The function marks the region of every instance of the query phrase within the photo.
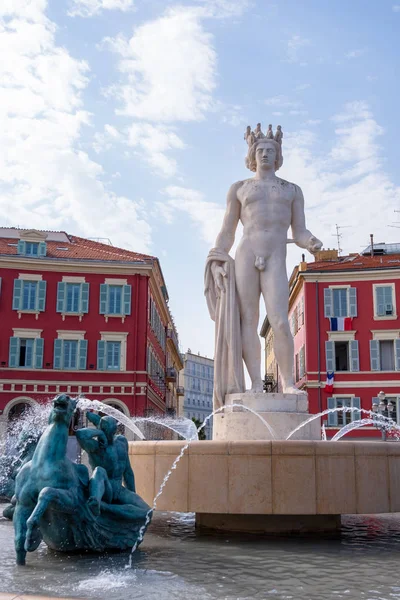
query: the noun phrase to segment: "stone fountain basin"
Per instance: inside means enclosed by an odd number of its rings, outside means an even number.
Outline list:
[[[195,512],[197,525],[223,529],[272,532],[325,530],[336,529],[340,524],[340,515],[400,512],[400,443],[393,442],[309,441],[206,441],[192,442],[170,477],[157,503],[157,510],[185,512]],[[182,441],[142,441],[129,443],[130,460],[135,473],[137,491],[150,506],[153,500],[172,464],[186,442]],[[293,520],[293,515],[302,517]]]

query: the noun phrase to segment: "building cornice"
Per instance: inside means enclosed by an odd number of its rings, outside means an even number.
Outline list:
[[[150,276],[153,266],[151,262],[146,263],[122,262],[113,261],[80,260],[51,259],[45,258],[38,259],[34,258],[27,259],[26,257],[16,256],[0,256],[0,265],[2,269],[13,269],[25,271],[64,272],[68,272],[104,274],[127,274],[131,275],[138,274],[146,275]]]
[[[355,281],[372,281],[387,280],[400,279],[400,269],[398,265],[397,267],[387,268],[381,268],[357,270],[336,271],[305,271],[298,273],[305,278],[305,280],[310,282],[323,281],[330,282]]]

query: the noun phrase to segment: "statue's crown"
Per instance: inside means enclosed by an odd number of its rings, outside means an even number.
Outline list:
[[[252,132],[251,126],[247,126],[244,136],[244,138],[250,148],[256,141],[264,138],[273,140],[277,142],[281,145],[282,143],[283,134],[282,129],[280,125],[278,125],[275,133],[273,132],[271,123],[269,125],[266,133],[264,134],[261,127],[261,123],[258,123],[256,127]]]

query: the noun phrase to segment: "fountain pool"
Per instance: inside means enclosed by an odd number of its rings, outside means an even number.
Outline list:
[[[12,523],[0,518],[0,590],[6,592],[37,594],[104,600],[124,600],[130,596],[138,600],[237,600],[264,600],[268,598],[283,600],[321,600],[338,599],[391,600],[400,599],[400,578],[398,564],[400,549],[400,515],[344,516],[339,534],[331,539],[309,538],[265,538],[248,535],[196,535],[193,513],[157,513],[140,549],[135,553],[131,570],[125,568],[129,553],[105,555],[66,555],[52,552],[44,544],[31,557],[28,568],[22,569],[15,566]]]

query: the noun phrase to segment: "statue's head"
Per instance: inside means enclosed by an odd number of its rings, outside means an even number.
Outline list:
[[[108,416],[103,416],[100,421],[100,428],[105,434],[109,443],[112,443],[115,433],[116,435],[117,427],[117,421],[116,419],[112,417],[107,415]]]
[[[246,160],[246,165],[251,171],[255,172],[257,171],[257,167],[262,169],[267,168],[271,168],[271,162],[275,172],[283,165],[283,159],[281,145],[273,139],[262,138],[256,140],[249,148]]]
[[[52,405],[53,406],[49,417],[49,423],[63,423],[68,426],[69,426],[73,415],[77,405],[77,400],[73,400],[71,397],[66,394],[60,394],[53,400]]]
[[[283,165],[282,144],[282,140],[283,134],[281,126],[278,125],[274,136],[272,129],[272,124],[268,125],[268,130],[266,135],[262,132],[261,123],[258,123],[253,133],[248,125],[244,137],[248,145],[248,153],[245,161],[246,167],[255,173],[258,169],[271,168],[270,159],[273,159],[273,167],[276,172]]]

